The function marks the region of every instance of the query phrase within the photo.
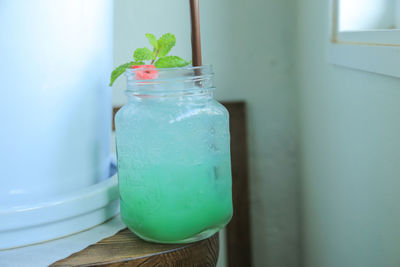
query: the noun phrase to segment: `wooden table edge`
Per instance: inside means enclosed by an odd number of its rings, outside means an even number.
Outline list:
[[[127,229],[123,229],[113,236],[109,237],[89,246],[84,249],[54,263],[50,265],[55,267],[78,266],[82,267],[89,266],[106,266],[110,267],[129,266],[216,266],[219,252],[219,237],[218,233],[206,239],[192,243],[182,244],[161,244],[151,243],[141,240]],[[113,259],[107,260],[107,256],[101,254],[111,250],[117,253],[120,251],[118,247],[125,251],[119,255],[113,255]],[[157,249],[161,249],[161,251],[148,253],[144,252],[142,256],[137,256],[139,250],[151,249],[153,246]],[[134,247],[137,246],[132,256],[126,255],[127,251],[127,247]],[[98,253],[98,260],[92,260],[96,255]],[[126,237],[130,237],[128,240]]]

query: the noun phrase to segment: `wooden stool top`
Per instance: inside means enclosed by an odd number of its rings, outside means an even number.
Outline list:
[[[110,266],[114,267],[123,266],[216,266],[219,250],[219,243],[218,234],[204,240],[187,244],[162,244],[150,243],[142,240],[125,228],[113,236],[102,240],[90,246],[85,249],[55,263],[50,266]]]

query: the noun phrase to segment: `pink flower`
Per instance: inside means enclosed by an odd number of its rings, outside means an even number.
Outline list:
[[[158,75],[158,71],[157,71],[155,66],[153,65],[133,65],[129,68],[133,69],[140,69],[135,72],[135,79],[138,80],[142,80],[157,79]],[[145,70],[140,70],[141,69],[143,69]],[[153,69],[155,70],[152,70]]]

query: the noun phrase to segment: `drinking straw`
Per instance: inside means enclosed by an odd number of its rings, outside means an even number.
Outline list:
[[[191,32],[192,54],[192,62],[193,66],[202,66],[201,46],[200,31],[200,27],[199,6],[199,0],[189,0],[190,2],[191,27]]]

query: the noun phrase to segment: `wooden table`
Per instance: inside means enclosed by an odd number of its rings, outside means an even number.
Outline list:
[[[140,239],[127,229],[124,229],[113,236],[102,240],[95,244],[62,260],[55,262],[50,266],[110,266],[114,267],[125,266],[182,266],[216,266],[219,250],[219,244],[218,233],[208,239],[188,244],[158,244],[146,242]]]

